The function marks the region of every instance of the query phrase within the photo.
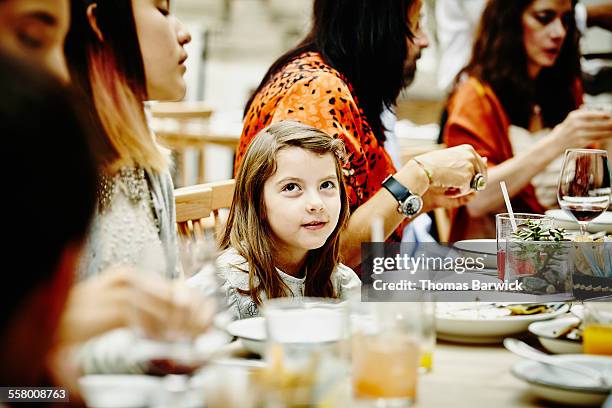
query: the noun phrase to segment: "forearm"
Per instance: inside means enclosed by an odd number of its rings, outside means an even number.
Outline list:
[[[490,168],[488,172],[487,188],[483,191],[479,192],[473,200],[467,204],[467,208],[470,215],[476,217],[483,216],[499,208],[504,206],[504,199],[499,185],[502,180],[506,183],[510,197],[514,197],[531,182],[532,178],[544,170],[548,164],[561,154],[557,141],[553,137],[549,137],[535,144],[529,151],[521,153],[506,161]]]
[[[354,268],[361,263],[361,243],[366,242],[371,242],[371,224],[374,219],[379,218],[384,221],[384,236],[386,240],[399,225],[405,217],[397,211],[398,203],[392,195],[382,187],[375,195],[353,212],[346,227],[341,235],[341,250],[342,262],[348,266]]]
[[[353,268],[361,263],[361,254],[360,250],[362,242],[371,242],[371,222],[378,218],[383,219],[384,238],[387,239],[406,217],[398,212],[398,201],[382,185],[380,190],[366,202],[360,206],[352,213],[347,226],[341,235],[341,248],[342,262]],[[422,196],[427,190],[429,186],[429,180],[421,167],[415,161],[409,161],[394,176],[396,180],[408,188],[412,193]]]

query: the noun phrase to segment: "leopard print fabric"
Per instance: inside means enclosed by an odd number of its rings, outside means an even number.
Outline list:
[[[235,166],[236,172],[251,140],[264,128],[272,123],[284,120],[295,120],[322,130],[332,136],[344,140],[347,152],[347,162],[344,167],[344,175],[351,212],[364,203],[380,189],[382,181],[390,174],[394,174],[396,170],[388,153],[378,141],[369,125],[350,84],[342,75],[324,62],[319,53],[308,51],[290,62],[274,76],[267,83],[255,97],[246,115],[243,130],[237,150]],[[402,224],[388,240],[401,241]]]

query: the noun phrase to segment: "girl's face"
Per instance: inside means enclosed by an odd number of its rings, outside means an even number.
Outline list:
[[[65,39],[69,26],[69,0],[0,0],[0,49],[41,66],[45,67],[65,81],[69,81],[69,76],[63,49]]]
[[[542,68],[553,66],[560,52],[567,34],[567,30],[570,19],[574,17],[571,2],[571,0],[535,0],[531,4],[525,11],[522,16],[523,36],[523,40],[527,56],[528,68],[529,73],[532,78],[536,76]]]
[[[341,207],[339,180],[336,173],[335,158],[332,153],[320,155],[301,148],[292,147],[281,150],[277,155],[277,170],[264,184],[264,201],[267,220],[272,230],[276,246],[283,252],[283,256],[299,262],[309,250],[319,248],[324,244],[337,225]]]
[[[186,87],[183,77],[186,70],[184,63],[188,56],[183,48],[192,38],[180,21],[169,13],[169,0],[132,0],[135,23],[141,50],[147,82],[147,90],[150,100],[178,100],[184,98]]]

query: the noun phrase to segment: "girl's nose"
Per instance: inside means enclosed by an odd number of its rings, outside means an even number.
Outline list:
[[[312,212],[313,213],[322,211],[324,207],[323,202],[319,196],[318,194],[311,194],[308,199],[307,208],[308,212]]]

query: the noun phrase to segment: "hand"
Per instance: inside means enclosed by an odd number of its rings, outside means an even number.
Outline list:
[[[121,267],[109,270],[100,275],[75,285],[70,292],[58,331],[60,344],[69,344],[83,341],[119,327],[140,327],[149,337],[162,338],[167,336],[171,330],[180,330],[191,335],[195,335],[204,331],[210,325],[214,311],[199,293],[193,290],[175,284],[155,275],[143,274],[128,268]]]
[[[450,148],[431,152],[415,157],[423,165],[431,175],[431,184],[429,189],[435,194],[448,195],[449,191],[453,191],[452,197],[458,197],[469,193],[471,189],[471,182],[475,174],[479,173],[486,177],[487,173],[487,168],[485,160],[474,150],[472,146],[466,144]]]
[[[606,112],[581,109],[570,112],[565,120],[554,128],[551,134],[558,142],[561,153],[570,148],[583,148],[595,143],[602,142],[608,139],[612,138],[612,116]]]
[[[460,207],[467,204],[470,201],[476,196],[476,192],[473,191],[465,195],[455,197],[449,196],[443,193],[436,192],[436,191],[431,189],[422,197],[424,202],[423,211],[425,213],[437,208],[451,209]]]

